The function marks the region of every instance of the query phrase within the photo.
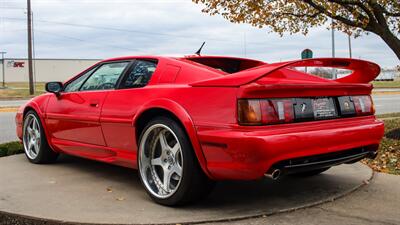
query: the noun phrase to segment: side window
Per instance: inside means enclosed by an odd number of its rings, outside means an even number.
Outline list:
[[[85,80],[90,76],[97,67],[95,67],[84,74],[80,76],[66,85],[64,88],[64,92],[72,92],[79,91],[79,89],[82,85]]]
[[[101,90],[114,89],[117,82],[122,73],[129,63],[130,62],[118,62],[114,63],[109,63],[101,65],[86,81],[83,85],[80,90],[82,91],[91,90]]]
[[[143,87],[147,85],[151,78],[157,66],[157,62],[155,61],[140,60],[136,60],[136,62],[133,69],[130,71],[122,85],[123,89],[124,88]]]

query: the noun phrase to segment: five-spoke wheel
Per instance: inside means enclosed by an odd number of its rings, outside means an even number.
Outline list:
[[[48,144],[41,122],[39,117],[35,111],[30,111],[25,114],[24,118],[23,127],[23,143],[25,154],[29,160],[34,163],[49,163],[55,161],[57,158],[58,154],[52,150]]]
[[[143,180],[146,186],[152,194],[160,198],[165,198],[171,196],[177,189],[181,181],[182,175],[183,158],[179,141],[174,132],[168,127],[162,124],[155,124],[147,129],[143,136],[143,140],[140,145],[141,150],[140,155],[140,166],[141,176],[146,179]]]
[[[139,144],[138,161],[139,172],[141,180],[146,190],[153,199],[160,204],[169,205],[174,205],[183,204],[202,197],[210,191],[214,183],[208,179],[201,169],[195,156],[190,142],[181,126],[174,120],[164,117],[159,117],[148,123],[146,127],[142,132]]]
[[[24,127],[25,125],[24,132],[23,140],[24,148],[25,152],[28,158],[32,159],[36,158],[39,152],[41,141],[40,136],[40,128],[38,120],[34,115],[35,114],[29,114],[25,119]]]

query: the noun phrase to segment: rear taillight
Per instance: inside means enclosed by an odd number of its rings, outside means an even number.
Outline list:
[[[262,124],[262,120],[261,105],[259,100],[242,100],[242,99],[238,101],[238,118],[239,124],[248,125],[260,125]]]
[[[360,115],[358,116],[365,115],[371,115],[375,113],[375,110],[373,102],[371,96],[367,95],[364,95],[360,96],[352,96],[353,102],[355,107],[356,115]]]
[[[263,99],[238,99],[238,123],[241,125],[264,125],[311,121],[358,116],[374,115],[375,111],[374,106],[371,96],[367,95],[361,95],[357,96],[322,97],[296,98],[285,98]]]
[[[240,99],[238,102],[238,120],[239,124],[244,125],[265,125],[270,124],[289,123],[294,121],[293,103],[292,99]]]

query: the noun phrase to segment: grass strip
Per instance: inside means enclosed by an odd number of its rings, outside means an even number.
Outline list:
[[[23,150],[23,144],[18,141],[12,141],[14,142],[9,142],[1,144],[0,145],[0,157],[2,157],[18,154],[25,152]]]

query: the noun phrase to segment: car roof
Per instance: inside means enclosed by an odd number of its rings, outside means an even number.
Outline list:
[[[208,59],[232,59],[244,61],[250,61],[262,63],[266,63],[259,60],[237,57],[226,56],[206,55],[195,55],[175,56],[169,56],[149,55],[142,55],[140,56],[128,56],[116,57],[103,60],[100,62],[119,61],[123,60],[144,59],[173,59],[177,60],[188,59]]]

